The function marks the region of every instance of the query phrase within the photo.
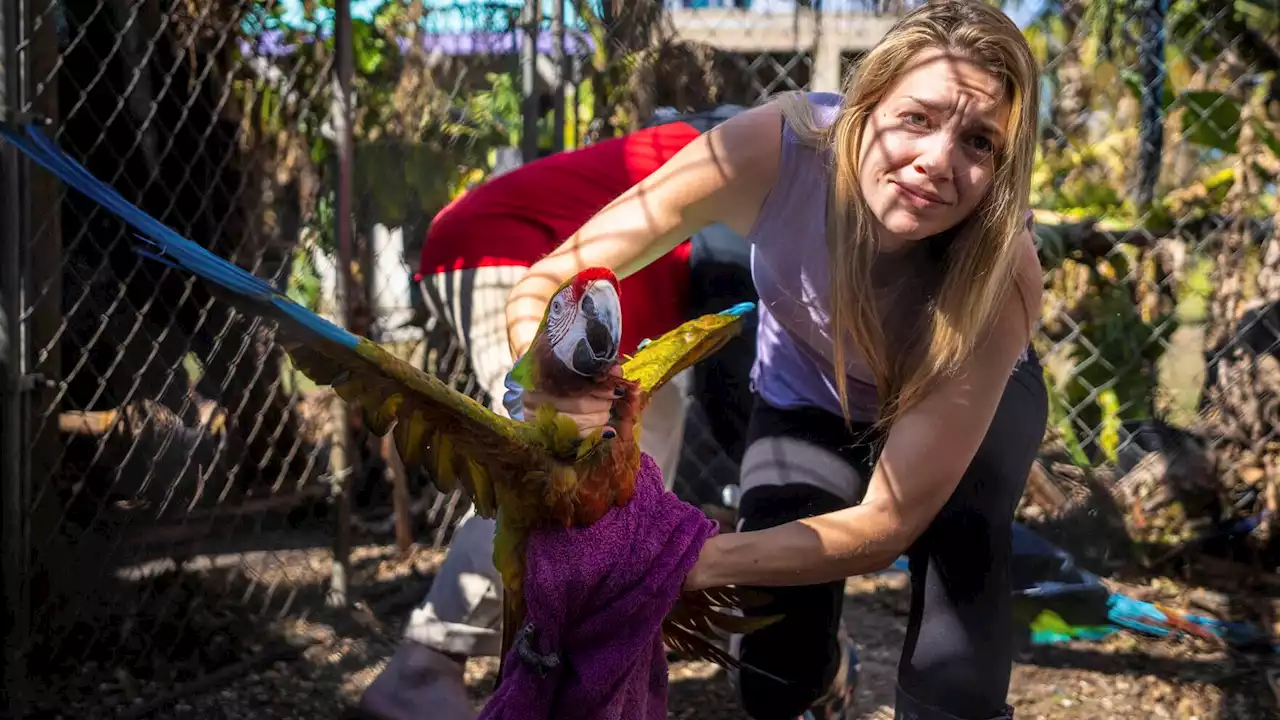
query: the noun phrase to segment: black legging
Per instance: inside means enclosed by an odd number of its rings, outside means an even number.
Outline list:
[[[1015,639],[1011,608],[1010,558],[1012,517],[1046,427],[1047,397],[1039,361],[1031,352],[1010,378],[987,434],[952,497],[908,552],[911,575],[911,607],[898,677],[897,717],[923,720],[1004,718]],[[836,637],[844,593],[843,581],[811,586],[764,589],[775,598],[760,614],[784,613],[784,620],[741,639],[741,658],[746,663],[790,681],[785,685],[743,669],[739,685],[743,707],[755,720],[785,720],[802,714],[830,685],[841,662]],[[850,433],[840,417],[818,409],[780,410],[757,399],[749,427],[749,440],[783,436],[802,440],[835,452],[856,469],[865,486],[874,466],[878,444],[864,425]],[[753,486],[742,498],[740,530],[758,530],[845,507],[842,499],[812,485]]]

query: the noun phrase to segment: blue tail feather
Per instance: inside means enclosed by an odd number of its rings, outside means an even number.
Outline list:
[[[7,128],[0,132],[12,144],[69,185],[112,212],[142,233],[142,239],[172,258],[171,263],[219,284],[237,293],[258,299],[265,299],[275,292],[272,287],[263,280],[218,257],[191,241],[184,238],[123,198],[117,191],[89,173],[80,165],[68,157],[39,130],[27,127],[27,133],[32,137],[32,143],[14,136]]]
[[[342,346],[355,347],[360,338],[300,306],[278,293],[269,283],[185,238],[125,199],[113,188],[94,176],[67,155],[43,132],[30,124],[22,126],[25,134],[18,134],[12,126],[0,124],[0,137],[67,184],[101,205],[140,232],[138,238],[153,249],[140,246],[134,248],[138,254],[184,271],[190,272],[238,296],[276,310],[308,331]]]

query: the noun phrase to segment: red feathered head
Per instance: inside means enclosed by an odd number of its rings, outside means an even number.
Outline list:
[[[606,268],[595,267],[585,269],[560,286],[550,300],[538,333],[525,359],[535,358],[541,379],[566,389],[573,385],[595,383],[604,379],[617,361],[622,327],[619,284],[615,274]]]

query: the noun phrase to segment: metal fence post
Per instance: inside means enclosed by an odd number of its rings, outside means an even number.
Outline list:
[[[337,0],[335,4],[334,25],[335,50],[333,123],[338,151],[335,226],[337,244],[339,309],[343,324],[355,333],[366,331],[358,319],[366,316],[351,269],[352,255],[352,175],[353,169],[351,88],[354,65],[350,0]],[[334,554],[328,603],[335,607],[345,606],[350,600],[349,580],[352,521],[352,486],[355,480],[357,460],[351,428],[355,413],[335,394],[333,426],[335,430],[331,455],[330,471],[333,475],[338,508],[333,548]]]
[[[1142,213],[1148,211],[1154,199],[1156,183],[1159,175],[1164,143],[1164,125],[1163,90],[1165,86],[1165,26],[1168,9],[1168,0],[1147,0],[1141,6],[1142,32],[1139,43],[1138,73],[1142,81],[1138,160],[1138,182],[1135,191],[1135,203]]]
[[[0,303],[0,449],[0,520],[2,524],[4,605],[8,610],[4,624],[4,694],[9,712],[15,717],[24,717],[26,627],[25,574],[27,550],[23,508],[25,500],[22,452],[24,445],[22,440],[23,418],[21,380],[24,370],[21,324],[21,211],[18,156],[11,148],[0,148]],[[22,4],[4,3],[0,16],[0,113],[16,112],[20,108],[22,75],[19,69],[18,41],[21,35]]]
[[[523,162],[528,163],[537,159],[539,145],[538,130],[539,108],[537,88],[537,62],[538,50],[537,46],[541,14],[539,0],[526,0],[521,17],[520,71],[521,77],[522,114],[523,118],[521,141]]]
[[[552,150],[558,152],[565,149],[566,93],[569,72],[566,49],[565,6],[566,0],[553,0],[552,33],[553,37],[552,52],[554,75],[552,100],[553,104],[553,127]]]

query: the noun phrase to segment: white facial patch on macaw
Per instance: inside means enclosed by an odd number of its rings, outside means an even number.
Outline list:
[[[552,352],[564,365],[580,375],[595,377],[616,361],[621,337],[621,321],[620,298],[613,284],[607,281],[597,280],[589,283],[579,299],[575,297],[572,286],[564,288],[552,298],[548,313],[547,334]]]

